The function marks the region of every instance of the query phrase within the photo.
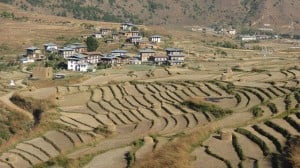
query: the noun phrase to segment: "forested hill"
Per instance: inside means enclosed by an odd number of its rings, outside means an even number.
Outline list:
[[[202,25],[209,26],[214,25],[218,26],[229,25],[235,26],[246,25],[257,27],[261,26],[265,24],[269,24],[274,28],[285,31],[295,31],[299,30],[300,15],[298,13],[300,2],[299,0],[212,0],[128,0],[0,0],[0,2],[8,3],[28,11],[34,11],[47,14],[85,19],[118,22],[126,20],[130,20],[138,24],[159,25],[163,24],[180,25]]]

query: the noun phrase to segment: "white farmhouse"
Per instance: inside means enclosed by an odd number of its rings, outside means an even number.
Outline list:
[[[149,41],[153,42],[154,43],[160,43],[161,41],[161,36],[157,35],[152,35],[151,37],[150,35]]]
[[[67,60],[68,70],[75,71],[87,72],[88,68],[88,63],[86,61],[86,57],[84,55],[80,54],[75,54],[75,55],[68,57]]]

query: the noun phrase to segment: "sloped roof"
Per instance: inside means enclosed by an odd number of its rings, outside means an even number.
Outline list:
[[[155,53],[155,51],[151,49],[144,49],[139,51],[141,53]]]

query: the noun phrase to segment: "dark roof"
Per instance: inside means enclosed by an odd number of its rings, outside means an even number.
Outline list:
[[[28,48],[26,49],[28,50],[39,50],[39,48],[33,46]]]
[[[73,51],[74,49],[66,47],[62,48],[57,50],[61,51]]]
[[[184,50],[180,48],[168,48],[164,50],[169,51],[178,52],[182,52]]]
[[[155,51],[151,49],[143,49],[145,50],[141,50],[138,52],[143,53],[155,53]]]
[[[102,53],[100,52],[85,52],[81,54],[85,55],[102,55]]]
[[[86,58],[86,56],[81,54],[77,54],[79,53],[75,54],[74,55],[67,58],[69,60],[81,60],[85,58]]]
[[[159,58],[167,58],[167,56],[163,55],[155,55],[150,57]]]
[[[115,50],[111,51],[111,53],[127,53],[127,51],[125,50]]]
[[[150,38],[161,38],[161,36],[157,35],[154,35],[150,36]]]
[[[58,46],[56,44],[52,43],[47,43],[49,44],[44,44],[44,46]]]
[[[184,57],[184,54],[168,54],[168,56],[175,57]]]

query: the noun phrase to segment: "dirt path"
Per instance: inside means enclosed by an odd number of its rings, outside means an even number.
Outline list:
[[[10,101],[10,99],[15,92],[16,92],[18,91],[13,91],[0,97],[0,101],[3,103],[10,109],[23,114],[28,117],[28,118],[32,120],[33,118],[32,114],[29,112],[21,108]],[[27,87],[26,85],[22,84],[22,80],[17,80],[19,81],[16,81],[17,86],[22,86],[23,88]]]

